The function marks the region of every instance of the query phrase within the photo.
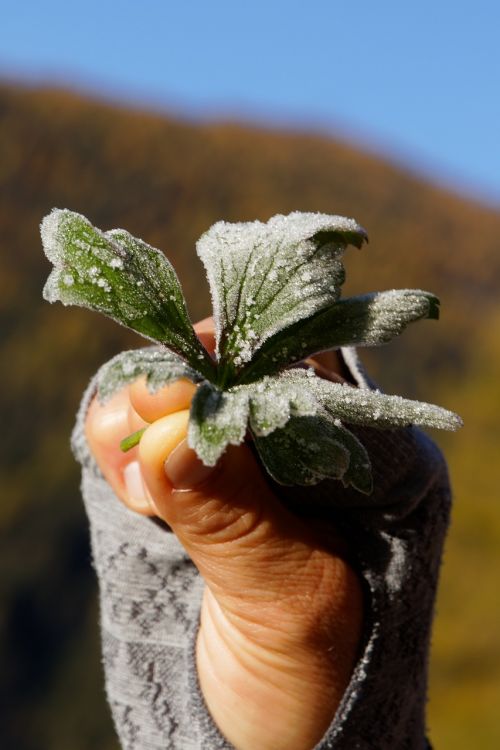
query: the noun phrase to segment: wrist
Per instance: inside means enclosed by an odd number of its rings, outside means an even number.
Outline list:
[[[291,618],[289,627],[284,613],[276,628],[246,618],[244,624],[222,609],[210,591],[206,588],[202,610],[201,624],[197,645],[197,662],[200,685],[209,711],[222,733],[237,750],[249,750],[257,747],[261,750],[310,750],[322,737],[333,719],[352,672],[358,647],[361,615],[358,611],[359,629],[356,622],[351,622],[350,632],[351,644],[341,638],[334,624],[331,636],[326,635],[323,624],[316,636],[307,628],[296,627]]]

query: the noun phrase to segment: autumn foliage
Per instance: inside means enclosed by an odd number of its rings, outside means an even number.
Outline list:
[[[0,745],[20,749],[112,750],[116,745],[104,701],[98,654],[95,580],[89,564],[87,527],[78,496],[78,470],[69,452],[68,437],[82,388],[100,363],[126,347],[141,345],[138,337],[89,312],[44,304],[40,292],[50,267],[40,249],[38,222],[55,206],[78,210],[101,228],[122,227],[167,252],[180,277],[194,320],[210,310],[203,270],[194,252],[194,241],[217,220],[244,221],[300,210],[355,216],[370,232],[370,243],[362,260],[354,250],[346,259],[349,293],[397,287],[431,289],[442,301],[441,323],[414,327],[394,343],[367,354],[367,364],[385,390],[436,401],[463,414],[466,426],[457,436],[440,438],[450,462],[456,498],[455,521],[447,550],[435,638],[430,707],[430,734],[439,750],[499,746],[500,726],[497,716],[500,667],[498,596],[500,523],[496,463],[500,445],[498,371],[500,364],[500,303],[498,299],[500,213],[434,187],[397,166],[327,138],[227,124],[208,125],[175,121],[164,116],[128,110],[59,91],[0,87],[0,291],[3,463],[1,470],[0,549],[2,605],[0,695]]]

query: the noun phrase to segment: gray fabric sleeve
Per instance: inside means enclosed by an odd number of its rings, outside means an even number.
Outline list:
[[[353,561],[365,582],[366,600],[365,634],[359,660],[332,724],[314,750],[423,750],[429,746],[425,738],[425,711],[429,639],[443,541],[448,522],[450,496],[446,468],[440,453],[429,439],[416,429],[378,431],[365,428],[356,431],[369,450],[374,472],[375,490],[370,497],[340,488],[338,483],[324,482],[311,490],[275,488],[286,503],[303,516],[320,515],[337,525],[353,551]],[[175,536],[165,526],[127,510],[104,481],[89,452],[83,435],[83,421],[96,384],[92,381],[83,399],[73,436],[73,449],[83,468],[82,491],[90,523],[93,560],[99,582],[102,642],[107,696],[123,750],[229,750],[233,747],[221,736],[205,706],[198,684],[194,652],[203,585],[199,574]],[[344,359],[358,387],[371,387],[352,350],[343,350]]]

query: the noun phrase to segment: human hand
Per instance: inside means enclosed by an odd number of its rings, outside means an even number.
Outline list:
[[[196,387],[186,381],[177,382],[152,395],[140,379],[102,406],[94,399],[87,415],[86,435],[95,459],[120,500],[137,513],[159,516],[172,528],[206,581],[197,646],[197,665],[201,688],[208,708],[221,731],[238,750],[257,747],[263,750],[309,750],[320,740],[333,718],[354,667],[361,637],[362,615],[362,593],[359,579],[346,560],[346,549],[333,528],[297,518],[284,507],[271,488],[249,445],[230,446],[215,468],[205,467],[185,442],[189,406]],[[149,425],[138,447],[125,454],[118,449],[120,440],[135,429]],[[213,327],[209,319],[195,327],[207,349],[213,349]]]

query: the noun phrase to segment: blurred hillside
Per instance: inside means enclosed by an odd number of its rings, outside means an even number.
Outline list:
[[[100,363],[123,348],[142,344],[140,339],[90,312],[45,304],[40,293],[50,267],[41,250],[38,224],[53,206],[75,209],[103,229],[122,227],[165,251],[179,273],[194,320],[209,313],[208,289],[193,247],[198,236],[217,220],[252,220],[301,209],[354,216],[370,231],[370,245],[360,253],[350,249],[346,256],[349,293],[396,287],[418,287],[434,291],[442,300],[442,321],[420,323],[387,348],[366,353],[364,358],[384,389],[436,401],[463,414],[467,427],[453,437],[434,435],[445,447],[456,489],[455,519],[447,550],[435,638],[430,709],[431,734],[439,750],[500,747],[500,661],[498,592],[500,525],[495,460],[499,450],[500,280],[500,214],[429,185],[391,164],[326,138],[225,124],[199,125],[173,121],[166,117],[109,106],[65,92],[0,86],[0,302],[2,401],[2,503],[0,507],[0,745],[7,750],[113,750],[117,747],[104,699],[99,663],[95,579],[89,563],[87,527],[78,495],[78,472],[67,443],[82,388]]]

